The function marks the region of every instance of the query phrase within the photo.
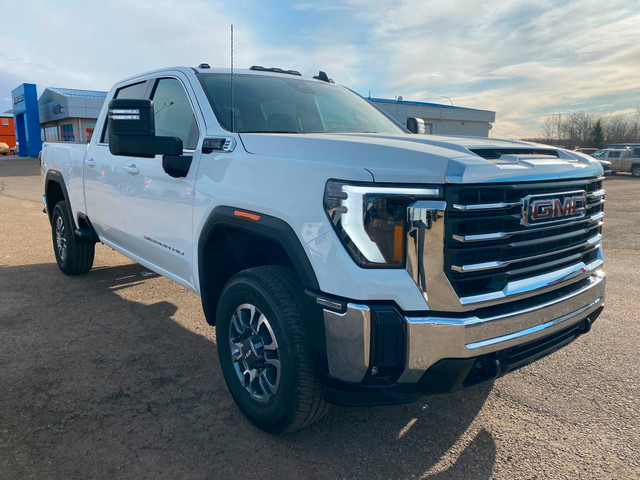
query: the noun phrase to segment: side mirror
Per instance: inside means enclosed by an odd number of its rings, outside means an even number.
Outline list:
[[[109,102],[108,118],[110,131],[109,146],[110,152],[114,155],[125,156],[153,157],[157,155],[181,155],[183,151],[182,140],[176,137],[155,136],[155,128],[153,106],[152,101],[147,99],[115,99]]]
[[[424,121],[422,118],[410,117],[407,120],[407,128],[411,133],[418,134],[424,134],[426,133]]]

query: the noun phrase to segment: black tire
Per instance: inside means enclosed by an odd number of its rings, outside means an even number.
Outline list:
[[[218,353],[224,378],[233,397],[243,414],[256,426],[270,433],[282,433],[295,431],[312,423],[324,415],[328,407],[323,398],[321,385],[314,372],[311,348],[303,318],[306,300],[300,284],[288,268],[277,266],[264,266],[246,270],[234,275],[227,283],[222,292],[216,314],[216,333]],[[255,332],[244,323],[245,338],[238,327],[241,317],[249,323],[257,317],[262,320]],[[243,384],[240,378],[250,379],[249,368],[255,375],[249,386]],[[273,348],[275,338],[276,352],[267,348],[252,350],[256,343]],[[242,309],[242,305],[255,307],[255,313],[249,308]],[[275,361],[279,361],[279,370],[271,365]],[[232,355],[232,349],[236,354],[235,361]]]
[[[56,259],[59,268],[64,274],[72,276],[86,273],[90,271],[93,265],[95,250],[95,243],[91,242],[85,243],[78,242],[75,237],[73,224],[68,213],[68,207],[66,201],[60,201],[55,206],[52,215],[51,221],[53,246]]]
[[[640,164],[634,164],[631,168],[630,170],[631,174],[635,177],[640,177]]]

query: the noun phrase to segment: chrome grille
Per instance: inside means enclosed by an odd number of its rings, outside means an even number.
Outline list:
[[[444,259],[445,274],[459,298],[471,298],[502,291],[509,283],[564,269],[569,266],[581,263],[588,265],[598,261],[601,249],[601,235],[605,192],[602,187],[603,178],[572,181],[535,183],[479,185],[448,185],[445,189],[447,207],[445,224]],[[578,191],[586,192],[586,212],[582,216],[538,223],[528,226],[523,224],[523,199],[530,195],[547,195],[569,194]]]

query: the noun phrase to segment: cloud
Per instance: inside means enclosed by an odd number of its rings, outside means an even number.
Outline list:
[[[602,2],[590,0],[560,4],[549,1],[536,2],[506,1],[496,5],[471,1],[440,2],[402,1],[392,5],[388,2],[353,0],[350,4],[363,8],[355,17],[369,25],[370,33],[367,43],[375,55],[366,57],[370,67],[379,75],[385,97],[401,94],[408,100],[439,102],[441,94],[450,97],[458,105],[497,111],[497,121],[492,134],[513,137],[535,135],[540,128],[537,119],[542,114],[569,108],[575,103],[588,110],[598,109],[591,99],[617,95],[616,102],[622,102],[622,95],[627,94],[627,101],[640,103],[637,75],[640,62],[637,27],[640,22],[640,15],[623,2],[613,1],[607,5],[607,16],[602,16]]]
[[[291,8],[295,10],[305,11],[320,12],[329,12],[342,11],[349,10],[349,6],[341,4],[332,4],[312,2],[301,2],[292,4]]]
[[[625,108],[627,109],[613,111],[608,113],[603,116],[607,117],[620,116],[637,115],[640,115],[640,108]]]

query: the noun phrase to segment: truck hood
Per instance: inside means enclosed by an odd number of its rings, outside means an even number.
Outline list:
[[[340,177],[339,166],[360,167],[369,171],[377,182],[410,183],[473,183],[527,181],[593,177],[602,174],[602,168],[586,155],[535,143],[484,138],[404,134],[395,135],[375,134],[292,134],[244,133],[239,135],[247,153],[332,164],[336,166],[336,178]]]

